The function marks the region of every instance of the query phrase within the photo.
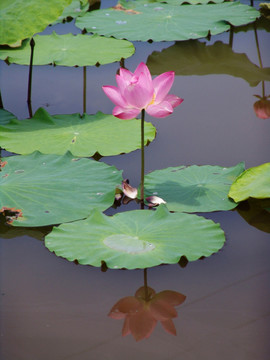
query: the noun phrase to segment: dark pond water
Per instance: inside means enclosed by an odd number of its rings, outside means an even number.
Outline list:
[[[269,334],[270,330],[270,261],[270,234],[250,225],[235,211],[202,214],[220,223],[226,235],[226,243],[222,250],[209,258],[190,263],[184,268],[178,265],[152,268],[148,270],[148,285],[157,291],[172,290],[185,294],[187,299],[178,309],[178,316],[174,321],[177,331],[177,336],[170,335],[158,324],[149,339],[137,342],[130,336],[121,337],[123,321],[110,319],[107,315],[113,305],[121,298],[132,295],[143,283],[143,270],[128,271],[124,270],[103,272],[99,269],[88,266],[76,265],[54,255],[44,247],[43,237],[51,228],[19,229],[1,225],[1,351],[1,360],[64,360],[115,359],[196,360],[227,359],[248,360],[268,360],[270,356]],[[157,138],[145,149],[146,172],[171,166],[198,164],[233,166],[244,160],[247,168],[269,162],[270,148],[270,119],[262,120],[255,116],[253,104],[256,100],[253,95],[262,93],[262,83],[252,87],[244,78],[221,74],[201,76],[177,75],[171,92],[183,98],[184,102],[170,117],[163,119],[146,118],[157,127]],[[52,114],[83,113],[83,68],[39,66],[34,68],[32,102],[34,111],[43,106]],[[1,61],[1,90],[4,107],[21,119],[28,117],[26,98],[27,90],[28,66],[8,65]],[[114,106],[102,91],[101,86],[115,83],[115,74],[120,64],[115,64],[87,68],[87,114],[95,113],[100,110],[110,114]],[[140,178],[140,151],[100,160],[124,170],[124,176],[130,179],[132,185],[138,186]],[[233,49],[234,53],[245,53],[252,63],[259,65],[254,29],[233,34]],[[175,43],[135,43],[136,54],[125,61],[125,65],[132,71],[154,51],[160,51]],[[270,67],[269,33],[258,28],[257,32],[262,60],[264,67]],[[229,44],[229,32],[201,41],[210,45],[218,41]],[[54,26],[57,33],[81,32],[71,24]],[[124,211],[137,207],[132,204],[117,210]],[[270,82],[265,82],[265,93],[270,94]],[[115,210],[110,209],[106,214],[112,214]],[[50,27],[45,33],[53,31]]]

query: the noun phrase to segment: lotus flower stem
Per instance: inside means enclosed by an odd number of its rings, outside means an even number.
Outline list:
[[[31,38],[30,43],[31,51],[29,69],[28,86],[28,93],[27,100],[29,115],[31,119],[33,115],[32,112],[31,94],[32,90],[32,74],[33,62],[34,50],[35,42],[33,38]]]
[[[144,207],[144,123],[145,111],[146,110],[142,109],[141,114],[141,186],[140,191],[141,197],[140,195],[141,205],[141,209],[145,208]]]

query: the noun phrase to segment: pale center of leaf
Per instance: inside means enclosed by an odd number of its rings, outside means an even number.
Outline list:
[[[131,236],[124,234],[115,234],[107,237],[103,240],[104,244],[110,248],[114,250],[121,251],[126,253],[133,254],[143,253],[151,251],[155,249],[155,246],[149,242],[142,240],[141,240],[136,236]]]

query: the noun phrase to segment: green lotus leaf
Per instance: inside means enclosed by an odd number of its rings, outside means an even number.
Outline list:
[[[131,9],[123,11],[111,8],[93,11],[84,15],[76,19],[76,25],[81,29],[85,29],[90,32],[122,39],[123,38],[134,41],[146,41],[151,39],[154,41],[168,41],[194,39],[208,36],[209,32],[213,35],[221,33],[230,29],[230,25],[236,26],[254,21],[258,17],[260,13],[252,7],[235,2],[227,2],[222,4],[190,5],[173,6],[171,5],[158,3],[138,4],[134,10]]]
[[[110,39],[96,35],[91,36],[79,34],[77,35],[68,34],[64,35],[59,35],[54,32],[50,35],[36,35],[34,38],[35,43],[33,65],[43,65],[50,64],[66,66],[89,66],[99,64],[106,64],[121,60],[121,58],[126,58],[131,56],[135,51],[133,44],[125,40]],[[31,49],[30,44],[30,40],[25,40],[22,47],[11,49],[8,47],[0,47],[0,59],[5,60],[9,63],[14,63],[22,65],[27,65],[29,62]]]
[[[261,68],[251,62],[245,54],[235,53],[230,46],[219,41],[213,44],[208,46],[204,43],[197,40],[190,40],[183,42],[179,42],[174,45],[159,52],[157,51],[153,52],[147,59],[147,64],[152,74],[157,75],[164,72],[173,70],[178,75],[198,75],[221,74],[227,74],[235,77],[239,77],[245,80],[252,86],[257,86],[259,82],[265,80],[270,82],[270,68]]]
[[[218,166],[208,166],[210,165],[198,166],[195,165],[187,167],[183,166],[175,167],[170,167],[166,169],[154,171],[145,176],[145,197],[156,195],[166,201],[169,211],[194,212],[206,212],[228,210],[235,208],[238,205],[227,196],[231,185],[238,175],[244,171],[244,164],[239,162],[235,167],[225,168]]]
[[[75,156],[84,157],[93,156],[96,152],[103,156],[110,156],[133,151],[141,147],[140,121],[136,119],[128,120],[122,120],[110,115],[99,112],[94,115],[83,114],[57,115],[52,116],[42,108],[38,109],[33,118],[20,121],[14,120],[4,126],[0,126],[0,143],[3,149],[19,154],[29,154],[36,150],[46,154],[55,154],[62,155],[69,151]],[[145,123],[145,144],[152,141],[155,137],[156,129],[151,123]]]
[[[270,212],[269,214],[270,199],[257,199],[249,198],[248,200],[241,202],[237,208],[237,212],[247,221],[247,223],[264,232],[270,233]]]
[[[45,246],[57,255],[72,261],[76,260],[81,264],[86,264],[98,267],[105,261],[107,267],[116,269],[123,268],[131,269],[152,267],[163,263],[170,264],[177,263],[182,255],[190,261],[196,260],[203,256],[207,257],[216,252],[222,247],[225,241],[224,234],[219,225],[200,216],[180,213],[171,214],[164,205],[160,205],[157,211],[141,210],[130,211],[107,217],[96,210],[88,219],[67,224],[62,224],[45,237]]]
[[[61,223],[85,218],[96,208],[102,211],[111,206],[114,202],[115,188],[122,180],[121,172],[114,167],[90,159],[82,158],[75,158],[72,154],[68,153],[63,156],[49,155],[43,155],[38,152],[24,156],[14,156],[2,158],[2,161],[7,162],[0,174],[0,212],[3,212],[9,218],[9,222],[16,226],[40,226]]]
[[[120,0],[119,3],[120,4],[127,9],[134,8],[139,4],[159,3],[166,3],[170,5],[180,5],[184,3],[193,4],[191,5],[200,4],[217,3],[221,3],[225,1],[226,0],[163,0]]]
[[[67,20],[76,18],[87,12],[89,8],[89,4],[88,0],[72,0],[71,4],[65,8],[62,14],[53,24],[53,25],[59,23],[67,21]]]
[[[36,33],[43,31],[48,25],[56,20],[63,12],[64,8],[70,4],[72,0],[28,0],[1,0],[0,5],[0,16],[1,20],[0,33],[0,44],[12,45],[24,39],[32,37]]]
[[[9,123],[10,121],[16,119],[15,115],[14,115],[6,110],[2,109],[0,109],[0,125],[5,125]],[[1,140],[0,142],[0,147],[1,145]]]
[[[259,199],[270,198],[270,163],[266,163],[255,167],[249,168],[238,177],[233,183],[230,189],[229,193],[229,197],[233,199],[235,202],[239,202],[245,200],[249,198],[254,198]]]

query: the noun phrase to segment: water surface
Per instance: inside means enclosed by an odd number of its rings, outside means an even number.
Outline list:
[[[149,339],[136,343],[132,336],[121,337],[123,321],[110,319],[107,315],[111,308],[120,298],[131,295],[143,284],[143,270],[104,271],[88,266],[76,265],[54,255],[44,247],[43,237],[52,228],[18,229],[1,225],[1,360],[43,360],[136,359],[174,360],[182,358],[189,360],[231,359],[246,360],[265,360],[270,359],[269,332],[270,267],[269,263],[270,235],[249,225],[236,211],[202,214],[220,224],[226,235],[226,243],[222,250],[209,258],[190,263],[184,269],[178,265],[157,267],[148,270],[148,284],[158,292],[165,290],[173,290],[187,295],[186,301],[178,308],[178,318],[174,320],[177,331],[177,337],[165,333],[159,323]],[[269,162],[270,146],[270,119],[264,120],[257,118],[253,110],[254,94],[261,94],[262,84],[252,88],[244,79],[227,75],[211,75],[203,76],[177,76],[171,92],[183,98],[184,102],[170,117],[163,119],[145,118],[157,127],[157,138],[145,149],[146,172],[171,166],[203,164],[233,166],[243,160],[247,168]],[[83,69],[79,68],[36,66],[33,73],[33,111],[43,106],[51,114],[83,113]],[[1,91],[5,109],[13,113],[20,119],[28,118],[27,99],[28,66],[8,65],[1,61]],[[87,113],[91,114],[100,111],[111,113],[113,105],[102,91],[101,86],[115,84],[115,74],[120,64],[115,64],[87,68]],[[100,160],[124,170],[124,177],[130,179],[132,186],[138,186],[140,179],[140,152],[136,151],[129,154],[104,158]],[[233,50],[237,53],[246,53],[252,63],[259,65],[254,30],[233,34]],[[141,60],[145,62],[151,53],[173,45],[165,43],[135,43],[136,54],[124,63],[132,72]],[[263,65],[270,68],[269,34],[264,30],[257,30]],[[50,28],[46,32],[80,32],[71,23]],[[229,32],[201,41],[210,45],[218,41],[229,43]],[[137,208],[137,204],[132,203],[117,210],[122,211]],[[265,82],[266,94],[270,94],[269,82]],[[112,214],[116,211],[110,208],[106,214]]]

